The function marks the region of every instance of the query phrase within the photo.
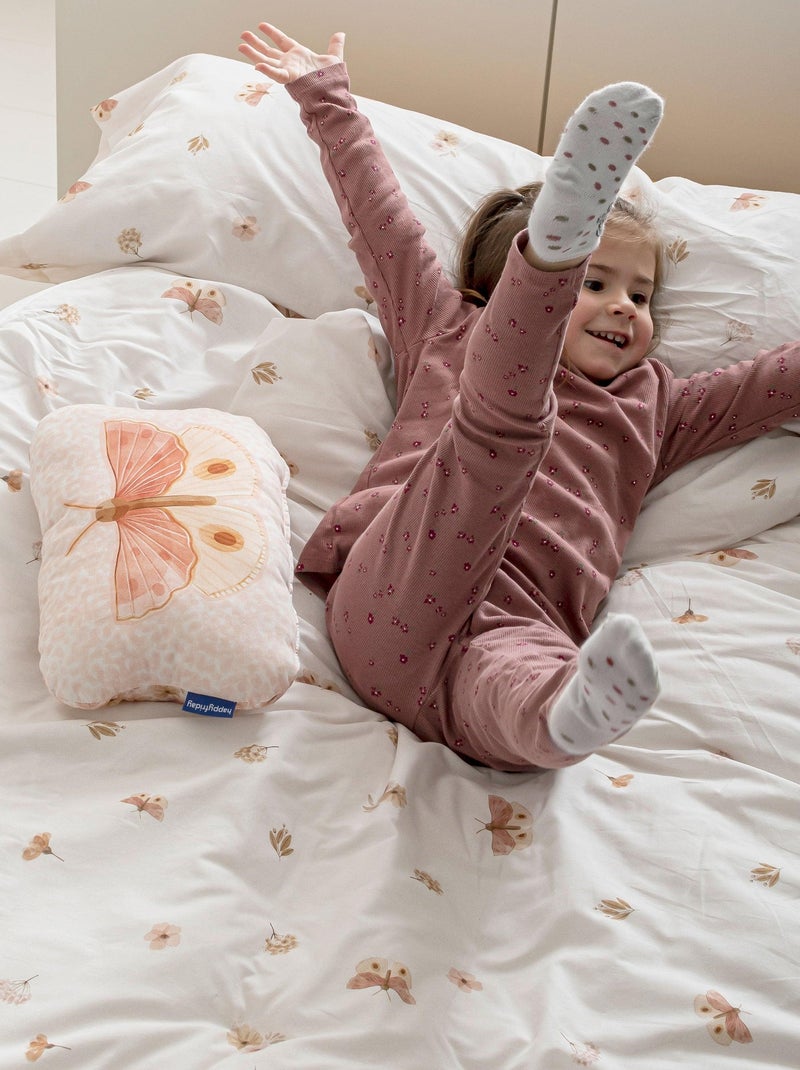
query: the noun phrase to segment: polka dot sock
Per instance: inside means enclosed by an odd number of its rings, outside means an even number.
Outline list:
[[[540,259],[550,262],[565,261],[589,255],[598,245],[604,222],[628,174],[649,142],[661,118],[664,101],[651,90],[637,83],[619,83],[599,90],[587,97],[570,119],[545,176],[544,184],[531,213],[528,228],[533,249]]]
[[[589,754],[622,736],[650,709],[659,693],[658,672],[652,649],[638,621],[627,614],[609,615],[599,629],[586,640],[579,653],[577,673],[556,701],[548,717],[548,729],[554,744],[570,755]]]

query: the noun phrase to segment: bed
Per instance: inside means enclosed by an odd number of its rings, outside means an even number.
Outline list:
[[[296,106],[284,91],[236,60],[191,54],[95,106],[100,149],[88,172],[28,231],[0,243],[0,271],[49,286],[0,313],[0,447],[3,620],[0,647],[0,1066],[183,1068],[554,1070],[571,1066],[796,1068],[798,1051],[800,696],[800,422],[687,466],[650,494],[603,612],[630,612],[641,621],[659,659],[664,690],[653,711],[625,738],[568,771],[509,775],[474,766],[372,713],[348,687],[326,635],[322,603],[292,578],[292,562],[327,507],[348,491],[393,420],[392,359]],[[681,374],[732,362],[800,336],[800,195],[648,177],[637,169],[627,192],[655,202],[670,243],[660,357]],[[233,449],[251,479],[230,491],[227,529],[258,545],[248,570],[213,578],[196,598],[180,578],[147,583],[149,604],[119,584],[121,547],[140,539],[120,513],[101,524],[100,503],[126,500],[122,455],[144,455],[143,438],[199,460],[192,470],[216,478]],[[547,161],[528,150],[379,101],[361,101],[436,249],[448,265],[465,215],[489,188],[540,178]],[[199,493],[176,474],[158,493]]]

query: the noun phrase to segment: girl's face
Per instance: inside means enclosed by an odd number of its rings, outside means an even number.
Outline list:
[[[653,321],[650,307],[654,289],[656,254],[647,244],[615,237],[607,231],[591,257],[583,286],[566,331],[562,362],[598,383],[605,383],[638,364],[646,355],[653,336]]]

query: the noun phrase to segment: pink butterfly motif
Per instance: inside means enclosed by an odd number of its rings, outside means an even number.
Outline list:
[[[749,1029],[740,1019],[740,1008],[734,1008],[718,991],[710,990],[703,995],[698,995],[694,1001],[694,1008],[698,1015],[709,1020],[707,1024],[707,1030],[714,1041],[722,1046],[729,1046],[734,1040],[740,1043],[750,1043],[753,1039]]]
[[[175,279],[167,291],[162,294],[162,298],[170,298],[179,300],[186,303],[187,308],[181,311],[188,311],[191,317],[195,311],[199,312],[212,323],[218,325],[222,322],[223,314],[222,309],[226,303],[226,299],[220,290],[214,287],[208,288],[201,288],[195,280],[185,279]]]
[[[415,1004],[416,1000],[410,992],[411,984],[411,976],[409,970],[404,964],[395,961],[390,968],[386,959],[365,959],[356,965],[356,974],[347,983],[346,988],[351,989],[362,989],[372,987],[385,991],[389,1000],[391,991],[395,992],[405,1004]]]
[[[122,803],[126,803],[135,806],[141,816],[144,811],[159,822],[163,821],[168,803],[165,797],[158,795],[152,795],[141,793],[121,800]]]
[[[491,834],[491,844],[493,855],[507,855],[513,851],[527,848],[532,842],[532,815],[527,808],[516,802],[509,802],[498,795],[489,795],[490,821],[482,824],[478,832],[488,830]]]
[[[91,188],[91,183],[81,180],[79,180],[72,184],[60,199],[62,203],[67,203],[75,199],[76,196],[87,189]]]
[[[91,107],[90,111],[98,123],[108,120],[112,111],[117,107],[118,101],[112,98],[108,98]]]
[[[114,479],[114,496],[94,506],[66,502],[67,507],[94,510],[94,519],[74,538],[67,555],[96,523],[115,523],[118,537],[114,576],[116,619],[120,621],[140,618],[167,605],[174,594],[192,583],[208,596],[220,596],[241,588],[257,574],[266,555],[267,535],[257,515],[247,509],[225,503],[224,497],[254,495],[257,476],[254,462],[241,445],[221,430],[200,425],[189,427],[179,435],[142,420],[110,420],[104,423],[105,450]]]
[[[265,82],[258,83],[254,82],[248,82],[243,85],[236,95],[236,100],[242,101],[253,107],[257,106],[260,102],[270,91],[272,86]]]

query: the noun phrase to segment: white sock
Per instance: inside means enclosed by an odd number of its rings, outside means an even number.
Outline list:
[[[549,714],[548,727],[553,742],[566,753],[574,755],[591,753],[623,735],[651,708],[659,693],[658,671],[651,646],[638,621],[629,614],[610,615],[599,629],[588,638],[579,652],[577,673],[556,701]]]
[[[546,174],[543,187],[536,200],[528,224],[530,239],[535,252],[543,261],[558,262],[589,255],[598,245],[606,216],[613,204],[625,179],[655,132],[663,111],[663,100],[646,86],[631,82],[607,86],[586,98],[569,120]]]

